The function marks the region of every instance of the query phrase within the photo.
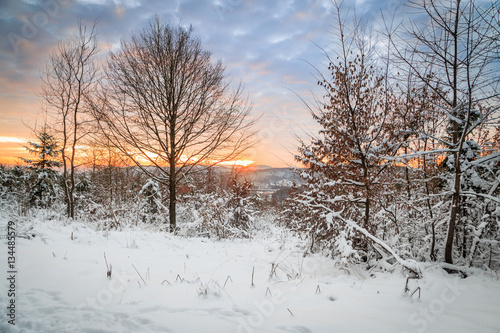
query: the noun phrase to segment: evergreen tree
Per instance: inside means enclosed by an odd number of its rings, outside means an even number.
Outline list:
[[[59,156],[60,152],[58,145],[53,136],[44,130],[37,134],[38,142],[29,142],[29,146],[25,147],[29,152],[38,158],[28,159],[22,158],[22,160],[28,164],[30,169],[33,171],[33,182],[28,195],[31,206],[48,208],[55,199],[56,193],[57,172],[52,168],[61,166],[61,163],[55,160]]]
[[[28,142],[29,146],[25,146],[28,152],[39,157],[34,159],[30,159],[20,158],[29,165],[34,169],[50,169],[61,166],[61,163],[55,160],[60,154],[60,150],[58,149],[58,145],[53,136],[44,130],[36,135],[39,142]]]

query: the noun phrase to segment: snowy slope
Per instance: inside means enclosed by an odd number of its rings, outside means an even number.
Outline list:
[[[411,297],[403,293],[406,278],[397,270],[397,274],[350,271],[350,275],[335,267],[331,260],[320,256],[303,257],[297,240],[278,230],[272,235],[257,237],[253,240],[223,241],[195,238],[186,238],[136,229],[109,232],[97,231],[78,223],[65,225],[61,222],[34,222],[18,223],[18,232],[22,233],[33,227],[27,234],[36,236],[30,239],[17,238],[17,317],[15,326],[6,324],[7,282],[3,277],[0,284],[1,332],[366,332],[500,332],[500,282],[482,273],[462,280],[436,269],[426,271],[423,280],[409,280],[410,291],[421,288],[421,299],[416,293]],[[0,267],[6,273],[7,251],[6,239],[1,238]],[[112,267],[112,278],[107,280],[104,253]],[[0,225],[3,234],[7,222],[4,218]],[[254,268],[254,286],[250,285]]]

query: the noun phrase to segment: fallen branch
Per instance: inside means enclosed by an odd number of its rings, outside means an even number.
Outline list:
[[[333,224],[333,218],[335,217],[339,219],[347,225],[366,236],[374,242],[378,244],[395,258],[397,262],[420,278],[422,273],[420,268],[417,262],[413,260],[407,260],[403,259],[392,250],[385,242],[374,236],[365,229],[361,227],[352,221],[344,219],[340,214],[340,212],[335,212],[323,205],[321,206],[331,212],[326,216],[328,224]]]
[[[425,267],[425,269],[427,269],[436,265],[438,266],[449,273],[459,272],[460,273],[465,277],[472,275],[477,274],[477,270],[473,269],[473,268],[446,263],[442,262],[444,263],[434,263]]]

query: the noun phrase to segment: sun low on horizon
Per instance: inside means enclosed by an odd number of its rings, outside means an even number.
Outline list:
[[[228,78],[236,88],[240,82],[245,94],[252,106],[251,115],[260,119],[256,125],[258,145],[250,150],[244,159],[228,162],[235,165],[267,165],[273,167],[284,167],[294,164],[293,154],[298,146],[296,133],[307,133],[308,127],[315,124],[298,96],[304,97],[317,87],[315,78],[311,74],[311,67],[304,59],[311,63],[318,63],[323,57],[320,51],[310,47],[312,42],[322,45],[328,42],[329,17],[332,4],[307,1],[293,4],[286,8],[274,2],[248,3],[236,1],[222,1],[222,5],[208,2],[198,3],[183,1],[176,3],[158,1],[154,7],[137,2],[86,0],[65,1],[51,0],[44,2],[16,1],[0,3],[0,9],[4,15],[0,16],[2,36],[0,54],[0,138],[0,163],[18,164],[18,157],[27,157],[23,147],[34,137],[32,129],[42,125],[45,107],[39,93],[41,86],[41,73],[46,66],[50,55],[61,41],[68,40],[77,30],[78,19],[90,26],[97,17],[96,36],[100,49],[98,58],[105,60],[108,50],[119,51],[119,41],[144,28],[148,21],[157,15],[172,23],[180,22],[187,27],[191,24],[204,49],[211,53],[213,62],[220,60],[227,70]]]
[[[36,139],[32,139],[13,137],[6,137],[0,136],[0,165],[12,166],[17,165],[27,165],[22,159],[26,159],[37,158],[34,156],[28,152],[26,147],[29,146],[29,142],[36,142]],[[264,163],[258,163],[254,160],[248,159],[237,159],[215,163],[216,165],[248,167]],[[83,147],[78,151],[83,152],[89,149],[89,147]],[[85,164],[85,162],[81,162],[80,164]]]
[[[255,164],[255,161],[251,160],[235,160],[231,161],[228,161],[220,163],[222,165],[234,166],[238,166],[247,167]]]

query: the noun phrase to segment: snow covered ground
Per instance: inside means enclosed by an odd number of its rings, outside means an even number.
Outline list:
[[[65,225],[61,222],[32,221],[17,224],[19,234],[36,235],[30,239],[17,238],[16,326],[7,324],[8,281],[4,276],[0,284],[0,332],[298,332],[500,332],[500,283],[498,279],[482,273],[463,279],[448,275],[436,267],[425,271],[422,279],[408,282],[411,293],[420,286],[421,298],[416,293],[411,297],[403,292],[406,279],[398,267],[395,274],[361,271],[351,268],[349,274],[335,266],[331,260],[320,256],[303,257],[298,241],[277,228],[271,235],[256,237],[252,240],[221,241],[199,238],[184,238],[168,234],[129,228],[122,231],[97,231],[78,223]],[[7,275],[7,241],[3,236],[0,242],[0,268]],[[104,253],[112,269],[112,279],[107,279]],[[5,236],[7,219],[1,219],[1,235]]]

